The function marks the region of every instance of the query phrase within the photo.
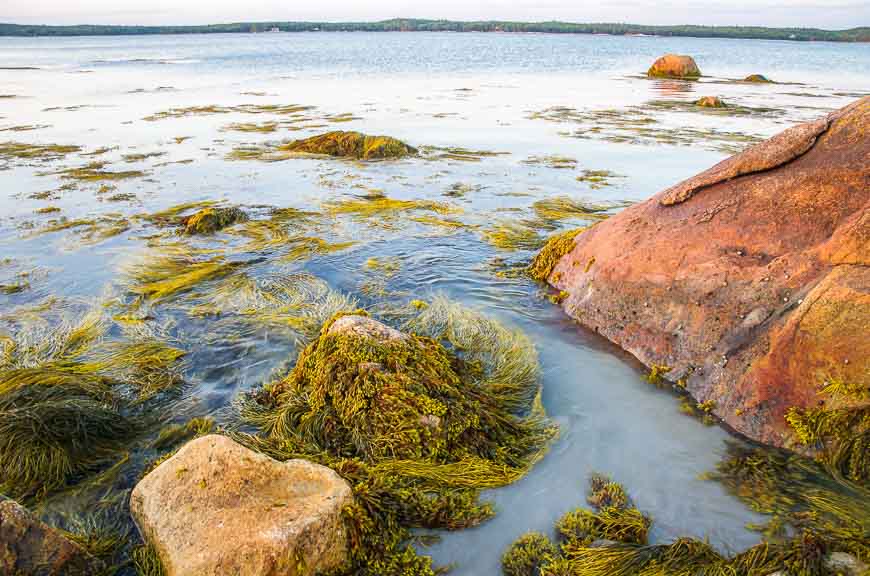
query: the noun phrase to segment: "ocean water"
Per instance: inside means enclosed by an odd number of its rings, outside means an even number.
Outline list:
[[[125,265],[141,256],[153,231],[135,217],[186,202],[213,200],[257,210],[265,206],[321,211],[325,203],[380,191],[391,198],[445,202],[462,227],[447,228],[400,216],[370,220],[338,216],[323,233],[333,241],[355,242],[347,249],[281,265],[283,270],[309,273],[376,310],[380,305],[443,294],[527,332],[540,354],[544,406],[561,430],[548,455],[521,481],[488,494],[500,513],[479,528],[447,534],[428,551],[439,564],[455,564],[454,574],[497,574],[504,547],[527,530],[549,531],[559,515],[584,503],[585,484],[591,471],[608,473],[625,486],[639,508],[654,517],[652,539],[662,543],[682,535],[705,537],[723,550],[741,550],[758,540],[744,525],[758,518],[716,484],[697,478],[720,459],[729,433],[680,413],[675,395],[645,383],[640,363],[565,317],[546,297],[547,289],[528,280],[495,273],[506,265],[527,262],[534,251],[494,246],[487,234],[499,225],[518,226],[540,236],[591,222],[585,218],[541,221],[533,209],[534,202],[560,196],[617,211],[706,168],[755,141],[842,106],[870,92],[870,53],[864,45],[676,38],[543,35],[420,33],[279,34],[16,39],[0,38],[0,96],[0,129],[0,143],[67,144],[82,148],[55,161],[0,157],[0,285],[26,280],[28,289],[0,296],[0,316],[54,297],[93,303],[118,294]],[[229,343],[215,344],[209,322],[177,323],[169,330],[176,343],[190,352],[186,376],[195,384],[195,406],[176,416],[222,415],[239,395],[264,383],[296,351],[296,343],[264,330]],[[308,157],[269,162],[228,160],[233,149],[313,135],[333,128],[391,135],[425,150],[422,158],[367,163]],[[693,54],[705,75],[699,82],[649,81],[641,75],[657,56],[670,52]],[[274,104],[312,106],[299,116],[231,111],[148,118],[174,108]],[[87,225],[40,233],[61,218],[126,221],[129,229],[106,238],[87,237]],[[142,175],[112,182],[69,180],[60,171],[104,160],[104,170],[138,170]],[[736,107],[726,114],[699,110],[689,104],[704,95],[718,95]],[[466,162],[439,153],[447,147],[494,152]],[[279,122],[274,133],[241,132],[232,123]],[[372,258],[397,263],[398,270],[381,278],[365,265]],[[748,84],[733,81],[760,72],[778,83]],[[585,171],[608,171],[607,186],[598,185]],[[205,242],[212,250],[226,247],[221,235]],[[100,148],[110,149],[98,157],[84,155]]]

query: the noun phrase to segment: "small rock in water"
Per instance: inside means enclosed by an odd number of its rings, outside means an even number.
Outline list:
[[[719,97],[713,96],[706,96],[701,98],[695,102],[696,106],[708,108],[725,108],[726,104]]]
[[[352,491],[347,482],[329,468],[303,460],[280,462],[252,451],[223,436],[209,435],[192,441],[146,476],[134,489],[131,498],[131,512],[143,536],[157,551],[169,576],[197,575],[210,576],[229,574],[248,576],[307,575],[329,571],[346,561],[348,541],[341,513],[344,506],[352,501]]]
[[[11,500],[0,501],[0,574],[9,575],[70,576],[87,576],[99,573],[103,568],[102,563],[92,557],[77,544],[63,537],[59,532],[44,524],[24,507]]]

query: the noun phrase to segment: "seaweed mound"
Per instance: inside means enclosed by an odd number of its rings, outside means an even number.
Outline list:
[[[665,78],[675,78],[694,79],[701,76],[701,72],[693,58],[686,55],[668,54],[659,58],[649,69],[647,73],[648,77]]]
[[[216,208],[208,207],[198,211],[195,213],[182,219],[182,225],[185,227],[183,233],[187,235],[199,235],[212,234],[234,224],[248,221],[248,215],[240,209],[235,207],[225,208]]]
[[[708,108],[725,108],[727,107],[724,101],[722,101],[719,97],[713,96],[705,96],[696,101],[695,104],[696,106]]]
[[[369,318],[364,311],[340,314],[323,325],[319,336],[302,351],[293,370],[283,379],[268,385],[244,411],[248,421],[261,426],[262,435],[236,435],[238,441],[278,459],[305,458],[332,468],[352,484],[356,502],[345,512],[351,539],[351,562],[344,574],[435,574],[430,558],[420,557],[410,545],[412,528],[460,529],[478,524],[493,515],[490,505],[479,502],[479,490],[505,485],[524,475],[543,453],[555,430],[543,415],[538,398],[537,361],[533,346],[524,336],[440,299],[422,310],[403,333]]]
[[[394,138],[386,136],[371,136],[357,132],[345,131],[333,131],[324,134],[292,142],[282,146],[281,150],[288,152],[313,154],[352,158],[364,160],[379,159],[400,158],[417,154],[416,149]]]

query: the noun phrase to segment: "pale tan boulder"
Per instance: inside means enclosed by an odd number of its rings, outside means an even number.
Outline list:
[[[303,460],[280,462],[252,451],[224,436],[208,435],[192,441],[146,476],[134,489],[131,498],[131,512],[144,538],[155,547],[169,576],[214,576],[231,574],[235,576],[285,576],[310,575],[339,566],[346,561],[348,541],[341,510],[353,500],[350,485],[331,469]]]

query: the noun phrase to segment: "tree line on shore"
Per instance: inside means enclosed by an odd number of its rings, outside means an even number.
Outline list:
[[[870,38],[870,26],[843,30],[826,30],[810,28],[775,28],[740,26],[700,26],[694,25],[654,26],[618,23],[519,22],[501,21],[483,21],[469,22],[442,20],[393,19],[379,22],[257,22],[180,26],[143,26],[81,25],[61,26],[0,23],[0,36],[60,36],[186,34],[271,32],[341,31],[390,32],[404,31],[544,33],[638,35],[784,40],[805,41],[868,42]]]

